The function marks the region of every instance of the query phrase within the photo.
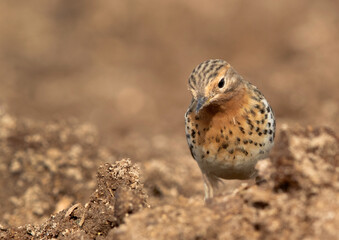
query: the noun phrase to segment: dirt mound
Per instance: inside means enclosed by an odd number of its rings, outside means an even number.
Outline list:
[[[115,227],[122,223],[124,217],[139,210],[144,207],[148,206],[146,202],[147,197],[140,182],[138,168],[134,165],[132,165],[130,160],[124,159],[113,164],[106,164],[100,167],[97,174],[98,187],[90,197],[90,201],[83,206],[79,203],[74,205],[67,210],[64,210],[53,216],[47,221],[39,226],[26,225],[25,227],[19,227],[16,229],[12,229],[7,232],[9,238],[22,239],[33,237],[39,239],[45,237],[49,238],[70,239],[93,239],[97,236],[105,236],[110,229]]]
[[[255,183],[245,183],[234,189],[231,194],[223,193],[204,205],[202,198],[191,197],[178,194],[173,197],[171,201],[159,200],[159,194],[166,198],[166,190],[173,187],[165,184],[170,175],[177,174],[168,170],[154,176],[153,182],[163,182],[156,192],[154,184],[144,187],[140,179],[138,167],[129,160],[124,159],[113,164],[104,164],[99,167],[97,174],[97,187],[84,205],[78,203],[59,212],[40,224],[30,224],[18,227],[2,227],[0,238],[8,239],[12,238],[21,239],[49,239],[53,238],[62,239],[288,239],[299,239],[303,238],[314,239],[337,239],[339,219],[339,204],[336,200],[339,196],[339,141],[337,136],[327,128],[307,128],[293,129],[283,126],[276,141],[276,145],[269,159],[262,161],[258,164],[259,175]],[[10,122],[11,118],[4,113],[1,118],[2,126],[6,126],[1,143],[10,149],[13,157],[21,148],[11,148],[9,144],[16,135],[16,146],[30,146],[34,154],[40,154],[42,159],[47,159],[50,155],[49,151],[39,152],[43,140],[35,141],[33,146],[28,140],[39,133],[39,127],[32,128],[15,125],[18,129],[30,129],[29,133],[18,135],[11,127],[18,123]],[[57,203],[52,197],[44,198],[39,195],[30,201],[40,207],[46,202],[51,206]],[[57,145],[53,145],[53,149],[57,148],[61,152],[71,149],[69,141],[66,145],[59,141]],[[53,196],[53,191],[48,187],[38,192],[46,196]],[[54,171],[55,176],[67,179],[64,169]],[[149,209],[146,190],[151,193],[154,205]],[[90,140],[91,153],[97,153],[100,148]],[[86,137],[74,139],[81,144],[87,144]],[[69,179],[65,188],[76,185],[77,180],[73,178],[73,184]],[[7,177],[15,177],[10,169],[21,169],[11,166]],[[152,182],[152,176],[145,176],[145,182]],[[143,167],[147,173],[151,173],[150,167]],[[33,204],[29,209],[36,215],[35,209]],[[24,202],[25,196],[21,195],[18,199]],[[44,133],[39,139],[48,139]],[[75,133],[78,126],[69,132]],[[79,194],[80,190],[69,189]],[[22,208],[12,210],[16,213]],[[109,161],[111,155],[105,155]],[[20,172],[16,175],[20,181]],[[20,164],[31,164],[24,161]],[[22,159],[35,159],[26,157]],[[45,172],[51,172],[49,168]]]

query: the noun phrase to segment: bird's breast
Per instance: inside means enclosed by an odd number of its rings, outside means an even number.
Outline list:
[[[215,105],[211,105],[205,108],[197,115],[193,112],[186,113],[186,136],[192,155],[202,169],[204,171],[212,173],[222,178],[248,178],[254,170],[254,167],[257,161],[267,156],[273,145],[275,127],[274,116],[272,111],[266,100],[262,96],[258,97],[253,97],[249,94],[242,94],[240,99],[239,97],[227,102],[223,106]]]

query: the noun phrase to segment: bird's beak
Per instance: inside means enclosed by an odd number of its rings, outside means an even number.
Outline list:
[[[199,113],[200,110],[209,102],[209,98],[207,98],[203,96],[199,97],[198,97],[197,101],[196,110],[196,114]]]

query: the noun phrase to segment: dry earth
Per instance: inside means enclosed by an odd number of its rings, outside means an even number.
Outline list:
[[[193,191],[201,192],[197,185],[188,183],[192,191],[186,193],[182,178],[202,184],[199,177],[189,179],[184,176],[190,176],[189,169],[172,169],[162,162],[145,164],[142,171],[129,158],[115,161],[108,151],[96,144],[96,134],[91,126],[77,123],[41,123],[21,122],[2,111],[0,122],[2,135],[1,140],[2,174],[0,181],[2,186],[7,185],[7,191],[2,191],[3,199],[9,198],[3,211],[0,237],[6,239],[194,239],[337,239],[339,218],[339,138],[328,128],[307,128],[291,129],[284,124],[281,129],[276,145],[269,159],[263,160],[258,164],[259,176],[256,182],[244,183],[229,193],[222,193],[205,205],[201,197],[189,197]],[[100,166],[96,174],[97,183],[94,188],[90,172],[96,171],[91,159],[106,163]],[[25,220],[42,224],[27,224],[17,227],[10,226],[24,224]],[[176,192],[173,188],[185,191],[187,196]],[[90,197],[85,195],[91,188],[94,189]],[[141,184],[142,174],[146,185]],[[51,211],[56,213],[46,218]]]

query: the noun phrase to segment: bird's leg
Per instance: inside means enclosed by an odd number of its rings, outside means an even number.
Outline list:
[[[204,182],[205,198],[205,202],[209,199],[213,198],[214,194],[214,190],[217,188],[220,180],[215,176],[207,173],[202,172]]]
[[[203,173],[204,186],[205,196],[205,201],[206,201],[211,198],[213,198],[213,188],[208,178],[207,174]]]

